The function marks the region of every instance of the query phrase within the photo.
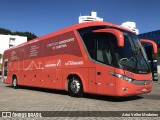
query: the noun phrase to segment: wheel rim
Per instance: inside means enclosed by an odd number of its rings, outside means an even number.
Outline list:
[[[13,86],[16,87],[17,85],[17,81],[15,77],[13,80]]]
[[[71,89],[74,93],[78,93],[80,90],[80,86],[81,88],[80,83],[80,82],[76,80],[73,80],[71,83]]]

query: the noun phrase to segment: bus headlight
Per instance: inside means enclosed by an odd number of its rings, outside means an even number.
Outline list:
[[[133,80],[133,79],[126,76],[123,76],[123,79],[129,82],[132,82]]]
[[[127,81],[130,82],[134,81],[134,79],[128,77],[120,74],[114,73],[114,77],[115,76],[119,78]]]

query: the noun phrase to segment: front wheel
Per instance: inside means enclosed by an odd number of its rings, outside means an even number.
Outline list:
[[[14,77],[12,81],[12,84],[13,88],[17,89],[18,87],[18,81],[16,77]]]
[[[69,95],[73,97],[82,97],[83,95],[83,87],[81,82],[79,78],[74,76],[70,79],[69,78],[68,89]]]

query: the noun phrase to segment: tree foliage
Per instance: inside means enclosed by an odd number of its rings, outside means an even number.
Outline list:
[[[9,30],[4,28],[0,28],[0,34],[9,35],[13,35],[26,36],[27,37],[27,41],[29,41],[36,38],[38,37],[33,33],[29,32],[18,32],[20,31],[13,32]]]
[[[0,34],[9,35],[7,34],[12,34],[12,32],[10,30],[2,28],[0,28]]]
[[[37,38],[38,37],[34,34],[30,32],[19,32],[17,31],[13,33],[13,35],[26,36],[27,37],[27,41]]]

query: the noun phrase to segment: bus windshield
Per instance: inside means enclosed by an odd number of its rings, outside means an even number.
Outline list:
[[[118,46],[116,38],[113,34],[102,32],[104,33],[97,33],[91,32],[94,30],[111,28],[112,27],[102,26],[100,27],[95,27],[85,28],[81,29],[78,31],[86,48],[91,59],[104,64],[107,65],[115,66],[115,67],[124,69],[132,72],[141,74],[145,74],[150,72],[150,70],[147,60],[148,62],[148,59],[145,51],[139,40],[138,36],[133,33],[119,29],[123,34],[124,36],[124,47]],[[115,28],[113,29],[118,29],[116,28]]]
[[[150,72],[149,66],[147,60],[148,62],[148,59],[145,51],[140,42],[138,37],[135,34],[127,32],[123,32],[124,38],[124,46],[122,47],[120,47],[115,44],[114,45],[115,49],[115,53],[116,59],[118,63],[119,67],[123,68],[124,69],[138,73],[143,74]]]

